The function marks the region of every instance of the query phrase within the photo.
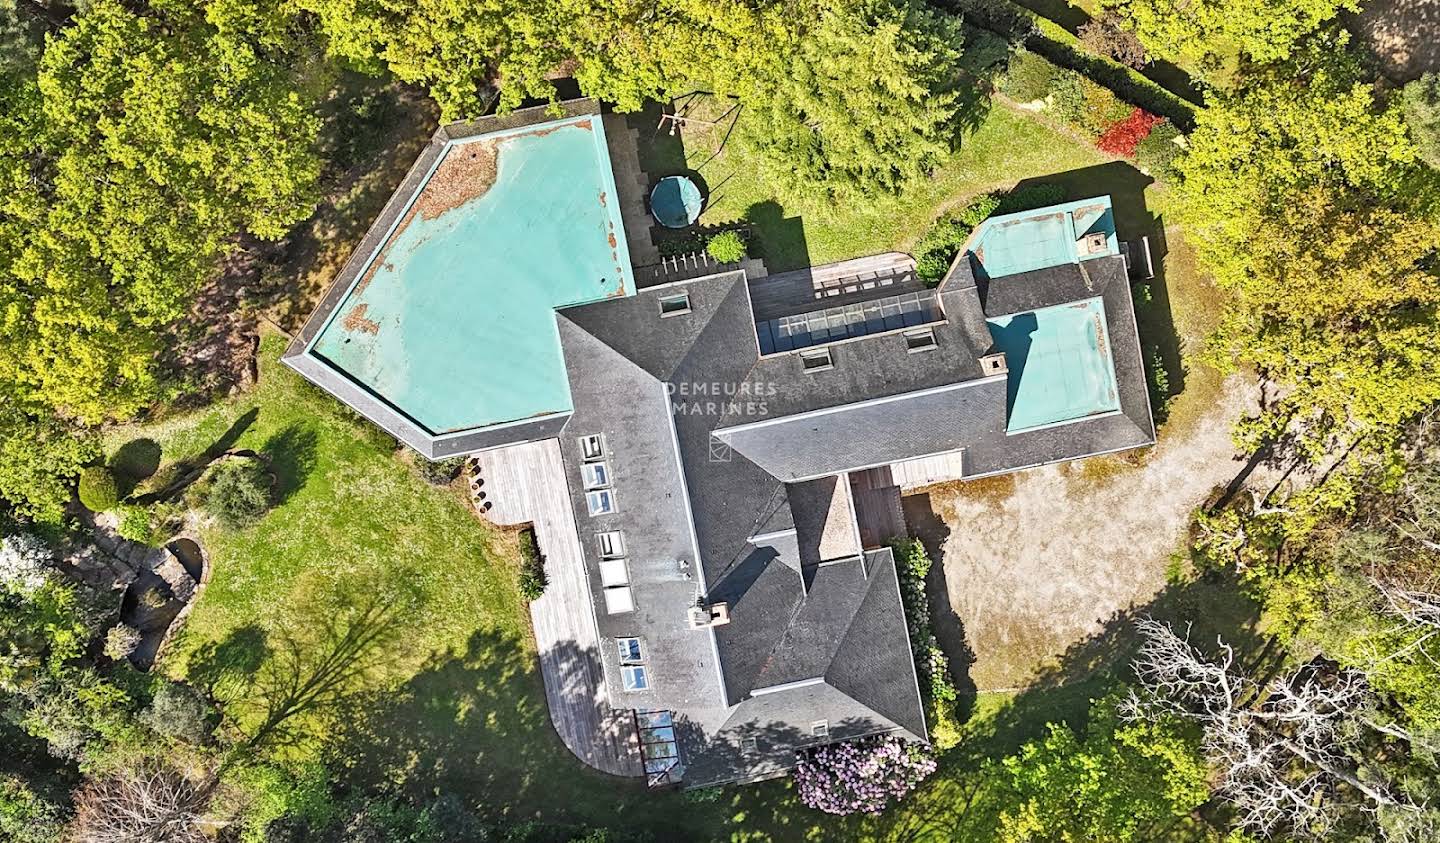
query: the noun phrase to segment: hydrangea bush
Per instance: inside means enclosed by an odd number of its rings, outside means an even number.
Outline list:
[[[802,802],[811,808],[835,815],[847,815],[861,812],[877,814],[913,790],[936,769],[936,761],[927,749],[894,736],[878,736],[801,751],[793,775]]]
[[[26,533],[0,538],[0,588],[10,588],[26,595],[42,587],[47,581],[51,556],[50,551],[41,539]]]

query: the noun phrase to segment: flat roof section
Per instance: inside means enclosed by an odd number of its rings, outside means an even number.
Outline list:
[[[449,141],[400,215],[304,352],[329,366],[434,436],[571,411],[571,400],[554,317],[556,308],[632,294],[635,290],[602,122],[598,113],[500,130]]]
[[[1102,196],[987,219],[976,228],[967,242],[966,250],[977,265],[976,277],[998,278],[1049,267],[1117,254],[1119,246],[1110,198]]]
[[[997,348],[1005,353],[1007,365],[1007,434],[1068,423],[1089,417],[1119,412],[1120,402],[1102,299],[1097,297],[1082,301],[1042,308],[986,320]]]

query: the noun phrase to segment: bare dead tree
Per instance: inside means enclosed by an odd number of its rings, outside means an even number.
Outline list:
[[[1121,711],[1128,718],[1147,718],[1162,712],[1195,721],[1203,728],[1202,750],[1221,775],[1220,793],[1236,806],[1242,826],[1265,837],[1281,832],[1321,839],[1355,809],[1372,816],[1382,812],[1405,821],[1386,825],[1407,828],[1403,840],[1429,840],[1436,831],[1425,806],[1413,803],[1372,770],[1362,770],[1356,760],[1358,736],[1370,725],[1365,713],[1372,708],[1371,690],[1361,672],[1346,670],[1324,670],[1309,664],[1261,686],[1236,669],[1234,649],[1221,641],[1214,659],[1205,656],[1169,625],[1147,617],[1137,623],[1143,642],[1133,666],[1144,690],[1131,693]]]
[[[89,780],[76,796],[76,813],[72,828],[74,843],[203,843],[207,842],[205,814],[211,785],[204,781],[195,781],[173,767],[154,760],[145,760],[110,771]]]

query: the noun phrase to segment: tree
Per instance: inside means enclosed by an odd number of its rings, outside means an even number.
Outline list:
[[[65,812],[61,805],[20,777],[0,771],[0,837],[12,843],[50,843],[62,839]]]
[[[168,764],[148,759],[123,765],[91,778],[76,796],[76,815],[72,833],[77,843],[133,843],[137,841],[165,841],[169,843],[204,843],[210,839],[204,817],[209,798],[209,787],[205,782],[195,781]]]
[[[1402,100],[1404,113],[1413,140],[1422,158],[1432,167],[1440,168],[1440,73],[1429,72],[1406,84],[1403,90]]]
[[[774,180],[799,195],[827,195],[835,201],[850,201],[879,192],[894,192],[927,175],[951,149],[959,101],[952,69],[960,55],[961,35],[959,21],[901,0],[840,0],[820,5],[818,21],[790,39],[739,96],[750,111],[743,122],[745,143],[762,153]]]
[[[1343,11],[1358,11],[1358,0],[1103,0],[1102,7],[1123,21],[1155,56],[1212,72],[1232,66],[1240,55],[1258,64],[1288,59],[1297,42]]]
[[[366,70],[385,66],[403,80],[426,85],[447,119],[480,114],[486,91],[497,87],[500,109],[513,109],[529,98],[555,99],[553,75],[572,74],[585,94],[614,102],[621,111],[636,111],[649,101],[701,89],[736,98],[746,110],[747,140],[771,162],[774,174],[793,189],[839,197],[893,190],[926,173],[950,147],[959,106],[952,67],[959,55],[960,23],[911,0],[804,0],[795,3],[694,0],[606,0],[562,0],[541,4],[507,0],[422,0],[416,4],[385,0],[304,0],[303,6],[317,15],[332,53]]]
[[[319,166],[313,150],[318,123],[290,68],[304,39],[265,30],[261,11],[223,3],[205,7],[167,3],[147,7],[97,0],[49,40],[36,77],[7,78],[0,91],[0,395],[29,407],[45,407],[87,422],[126,417],[164,392],[156,363],[167,327],[183,315],[238,231],[273,239],[310,212]]]
[[[77,430],[43,409],[28,411],[0,397],[0,498],[8,502],[17,514],[48,523],[57,523],[63,518],[65,506],[70,502],[73,480],[84,466],[100,455],[98,440],[93,434]],[[0,396],[5,393],[0,385]]]
[[[1198,117],[1187,154],[1181,159],[1180,216],[1201,260],[1228,296],[1221,325],[1211,340],[1211,359],[1223,366],[1250,363],[1279,387],[1280,398],[1240,429],[1239,436],[1251,450],[1286,436],[1304,460],[1319,464],[1336,453],[1350,454],[1329,488],[1315,492],[1314,505],[1343,505],[1351,493],[1342,487],[1358,463],[1390,449],[1403,424],[1440,397],[1440,365],[1429,350],[1440,341],[1440,287],[1429,264],[1440,235],[1440,178],[1420,163],[1397,106],[1381,104],[1341,38],[1308,44],[1287,62],[1256,72],[1240,89],[1221,93]]]
[[[271,476],[263,463],[256,459],[238,459],[225,462],[216,470],[206,498],[206,505],[209,512],[230,528],[239,529],[256,523],[264,514],[271,504]]]
[[[107,632],[104,649],[105,656],[115,661],[122,661],[128,659],[141,644],[143,637],[139,630],[127,624],[122,623],[114,626]]]
[[[1105,11],[1100,18],[1083,23],[1077,31],[1081,44],[1092,52],[1137,69],[1145,66],[1149,62],[1144,46],[1133,32],[1121,27],[1122,21],[1113,11]]]
[[[1393,728],[1379,728],[1369,713],[1376,705],[1364,675],[1313,661],[1267,683],[1257,683],[1237,669],[1234,650],[1220,641],[1218,659],[1210,660],[1166,624],[1149,618],[1138,622],[1143,643],[1133,665],[1144,689],[1129,696],[1124,712],[1135,723],[1166,715],[1190,720],[1204,728],[1203,751],[1220,776],[1220,792],[1235,806],[1241,826],[1265,837],[1279,832],[1324,839],[1334,829],[1362,820],[1398,840],[1427,840],[1440,830],[1440,816],[1409,794],[1373,760],[1406,751],[1413,736]]]
[[[204,744],[210,739],[214,710],[199,691],[186,684],[166,681],[158,688],[150,705],[141,716],[141,720],[153,730],[168,737],[172,737],[193,745]]]
[[[1027,743],[1017,753],[1004,759],[989,772],[999,780],[993,797],[1000,807],[997,840],[1019,842],[1041,839],[1082,843],[1119,843],[1123,841],[1160,839],[1163,825],[1189,813],[1209,798],[1208,774],[1193,727],[1170,715],[1139,722],[1121,722],[1117,716],[1117,700],[1112,698],[1094,704],[1083,741],[1064,724],[1049,724],[1044,737]]]

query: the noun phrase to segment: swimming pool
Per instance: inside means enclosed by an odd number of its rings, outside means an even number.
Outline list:
[[[990,333],[998,348],[1005,353],[1008,370],[1007,432],[1014,433],[1048,427],[1119,411],[1120,404],[1102,299],[1098,297],[987,320]]]
[[[554,314],[556,308],[634,293],[634,286],[601,116],[584,116],[485,134],[450,143],[387,238],[307,349],[434,434],[504,423],[570,411],[571,402]]]

